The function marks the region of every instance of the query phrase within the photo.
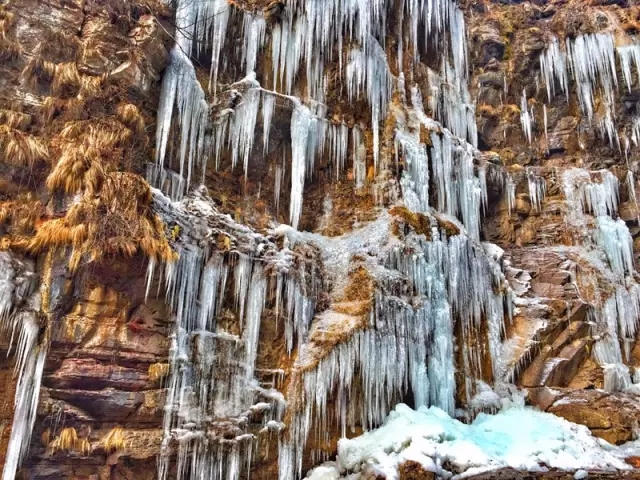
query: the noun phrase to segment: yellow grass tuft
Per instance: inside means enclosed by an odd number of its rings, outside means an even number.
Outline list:
[[[103,166],[99,150],[94,147],[85,147],[81,144],[66,142],[61,149],[61,155],[55,167],[46,180],[47,187],[52,191],[61,191],[68,194],[73,194],[84,188],[88,194],[93,194],[99,191],[103,181],[105,172]]]
[[[39,139],[18,130],[13,129],[5,125],[0,125],[0,153],[2,156],[0,160],[7,164],[19,166],[32,166],[35,162],[47,161],[49,157],[48,147]]]
[[[81,77],[80,90],[78,96],[81,98],[92,97],[98,95],[104,87],[107,77],[106,75],[98,76],[94,76],[84,75]]]
[[[50,248],[71,246],[72,250],[69,266],[71,270],[77,269],[83,259],[92,262],[100,262],[111,256],[131,257],[140,253],[157,260],[167,262],[175,260],[175,253],[172,251],[165,233],[165,226],[151,209],[152,196],[148,184],[140,177],[131,173],[111,172],[105,174],[103,183],[96,195],[86,193],[81,200],[70,208],[65,217],[44,223],[30,242],[29,251],[38,252]]]
[[[23,81],[33,89],[39,85],[47,85],[53,81],[56,71],[56,64],[45,60],[38,55],[30,60],[22,72],[21,76]]]
[[[51,441],[51,430],[52,429],[48,428],[42,433],[41,437],[41,441],[42,443],[45,447],[48,446]]]
[[[137,106],[130,104],[126,104],[122,103],[117,108],[117,114],[121,122],[137,134],[142,134],[145,130],[145,122]]]
[[[169,374],[169,363],[154,363],[149,366],[148,372],[148,376],[150,381],[154,382],[161,379],[165,377]]]
[[[133,146],[134,134],[130,129],[114,119],[102,119],[97,121],[81,121],[67,122],[59,136],[62,141],[60,148],[60,156],[54,168],[47,179],[47,186],[52,192],[59,191],[69,194],[74,194],[83,188],[87,194],[92,195],[99,191],[104,181],[106,174],[115,170],[120,166],[125,149]]]
[[[125,438],[124,429],[117,427],[111,430],[101,439],[100,444],[106,452],[112,452],[116,451],[123,450],[127,447],[127,443]]]
[[[65,99],[50,96],[45,98],[45,99],[40,110],[42,117],[42,122],[47,125],[51,123],[53,119],[65,113],[72,118],[77,118],[81,113],[83,102],[77,98]]]
[[[6,63],[11,62],[17,59],[22,53],[22,49],[20,45],[15,41],[8,39],[4,39],[0,38],[0,62]]]
[[[60,133],[60,137],[65,140],[75,142],[82,140],[88,146],[110,149],[121,148],[131,144],[133,137],[133,132],[123,124],[112,118],[105,118],[97,120],[87,120],[68,122]]]
[[[55,65],[55,70],[51,87],[52,92],[56,95],[60,95],[67,89],[71,91],[78,91],[82,85],[82,78],[77,69],[77,66],[75,62],[63,62]]]
[[[83,456],[88,456],[91,450],[89,441],[85,438],[79,438],[75,429],[75,428],[70,427],[68,428],[64,428],[54,440],[48,444],[48,449],[53,455],[57,452],[75,452],[80,454]]]
[[[24,130],[30,125],[32,120],[30,115],[18,112],[11,110],[0,109],[0,125],[4,125],[12,129]]]
[[[33,193],[27,193],[18,196],[10,201],[0,203],[0,235],[5,235],[14,238],[19,238],[31,236],[35,231],[36,224],[40,220],[42,208],[41,203]]]
[[[51,28],[47,31],[43,32],[43,38],[36,48],[36,54],[45,58],[53,58],[61,60],[69,60],[74,59],[81,44],[80,39],[70,31],[68,32],[61,29]]]
[[[6,39],[8,35],[10,29],[13,27],[15,15],[11,12],[6,10],[4,6],[0,6],[0,39]]]
[[[3,6],[0,5],[0,61],[9,62],[16,59],[22,52],[22,50],[20,46],[14,39],[10,38],[9,32],[13,26],[14,22],[14,13],[5,10]]]
[[[22,79],[29,87],[34,88],[38,86],[50,86],[53,95],[68,97],[76,95],[81,98],[94,96],[98,94],[103,87],[106,76],[97,76],[83,75],[78,71],[76,62],[72,61],[68,62],[54,63],[43,59],[43,56],[37,55],[29,61],[22,73]]]

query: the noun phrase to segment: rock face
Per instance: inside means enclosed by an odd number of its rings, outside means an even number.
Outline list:
[[[587,427],[596,435],[616,445],[634,439],[640,419],[638,397],[640,292],[635,267],[640,246],[636,190],[640,134],[637,106],[640,45],[636,40],[639,9],[628,2],[552,2],[464,1],[376,1],[369,12],[340,10],[345,2],[327,1],[322,16],[316,1],[182,0],[170,7],[159,1],[7,0],[0,4],[0,355],[0,458],[6,479],[245,478],[292,480],[336,453],[337,440],[379,425],[396,403],[434,404],[465,419],[496,406],[479,403],[484,386],[511,383],[527,390],[530,404]],[[433,478],[420,465],[406,464],[399,478]]]

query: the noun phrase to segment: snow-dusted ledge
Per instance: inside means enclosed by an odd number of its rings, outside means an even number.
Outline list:
[[[389,480],[399,480],[398,467],[408,461],[418,462],[427,471],[434,472],[440,478],[462,479],[485,472],[509,467],[519,471],[543,472],[549,469],[557,469],[575,472],[575,479],[586,478],[588,471],[611,471],[632,469],[623,459],[640,453],[640,442],[636,441],[617,447],[593,436],[585,426],[574,424],[556,416],[527,407],[510,407],[494,415],[481,413],[469,426],[451,418],[447,413],[436,407],[421,407],[416,411],[403,404],[399,404],[381,427],[353,439],[343,439],[339,442],[337,461],[323,464],[309,473],[307,479],[326,480],[371,478],[372,474],[382,474]]]

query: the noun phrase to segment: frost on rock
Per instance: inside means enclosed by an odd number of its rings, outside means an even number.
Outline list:
[[[529,408],[510,408],[494,415],[481,414],[469,425],[459,422],[437,407],[419,407],[416,411],[401,403],[390,415],[383,426],[353,439],[341,439],[338,445],[338,455],[335,463],[323,465],[310,473],[309,477],[316,480],[346,478],[354,480],[367,478],[371,475],[381,475],[390,480],[400,479],[399,466],[408,461],[417,462],[426,471],[435,473],[439,477],[456,479],[510,467],[516,471],[545,472],[554,469],[573,472],[585,469],[612,472],[632,469],[623,459],[639,450],[636,445],[616,447],[592,436],[587,427],[574,424],[558,417]]]
[[[567,218],[568,223],[579,225],[584,222],[584,213],[590,213],[595,216],[612,216],[617,214],[619,198],[619,181],[608,169],[595,172],[590,172],[583,169],[571,168],[564,171],[563,176],[563,185],[565,197],[570,206],[570,212]]]

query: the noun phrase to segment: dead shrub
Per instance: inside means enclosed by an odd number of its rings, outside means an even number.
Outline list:
[[[72,249],[69,266],[72,271],[76,270],[83,258],[90,262],[99,262],[111,256],[131,257],[139,253],[143,254],[158,261],[172,261],[176,258],[165,234],[165,226],[151,209],[152,196],[148,184],[140,177],[132,173],[113,172],[105,175],[104,181],[98,194],[93,196],[85,193],[81,200],[71,207],[64,218],[54,220],[44,223],[38,230],[29,247],[32,252],[39,252],[49,248],[68,247]]]

